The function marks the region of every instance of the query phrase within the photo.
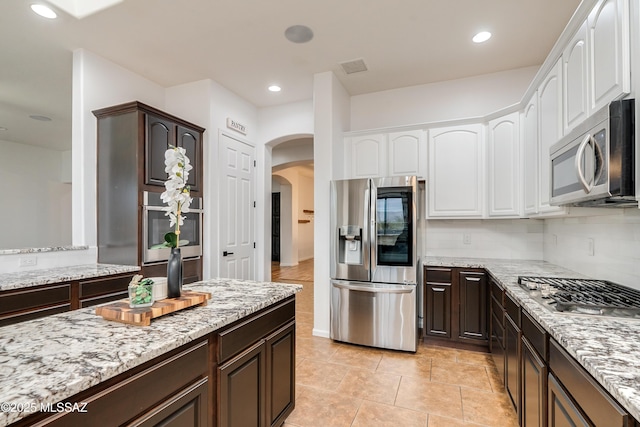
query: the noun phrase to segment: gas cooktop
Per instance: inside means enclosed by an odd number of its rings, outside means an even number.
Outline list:
[[[608,316],[632,318],[640,318],[640,291],[608,281],[601,280],[545,277],[519,276],[518,283],[529,292],[530,297],[552,311]]]

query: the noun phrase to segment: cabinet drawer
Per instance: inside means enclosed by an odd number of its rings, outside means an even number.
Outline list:
[[[34,289],[30,288],[4,293],[0,296],[0,315],[8,313],[30,309],[45,306],[70,302],[70,284],[64,284],[62,285],[57,285],[45,288]]]
[[[567,353],[554,340],[550,340],[549,351],[549,367],[582,410],[596,427],[625,427],[633,424],[629,414],[615,402],[601,386]]]
[[[545,331],[526,311],[522,310],[521,321],[521,328],[523,336],[526,337],[529,342],[538,353],[538,354],[543,360],[547,360],[547,349],[548,343],[547,334]]]
[[[71,305],[68,303],[31,310],[26,312],[9,314],[5,316],[0,316],[0,327],[25,321],[47,316],[72,310],[71,309]]]
[[[504,332],[504,320],[497,317],[496,318],[495,313],[492,317],[492,333],[494,337],[498,340],[503,349],[505,345]]]
[[[490,280],[491,288],[491,293],[492,295],[500,305],[504,307],[504,292],[503,288],[494,280],[492,279]]]
[[[521,322],[520,321],[520,308],[517,302],[513,300],[511,296],[505,293],[505,307],[506,313],[511,319],[514,322],[516,326],[520,327]]]
[[[107,294],[111,294],[120,291],[126,291],[129,284],[134,274],[124,276],[103,278],[81,281],[79,287],[79,295],[80,299],[90,298],[96,296]]]
[[[51,417],[51,422],[45,425],[49,427],[121,425],[130,425],[128,421],[140,416],[155,408],[162,402],[166,405],[185,394],[179,392],[192,390],[193,383],[201,384],[203,379],[207,378],[208,368],[208,341],[203,341],[190,346],[174,356],[161,360],[138,373],[132,375],[126,373],[117,378],[117,382],[105,389],[100,389],[100,385],[88,396],[82,395],[63,400],[67,402],[86,402],[86,413],[78,412],[59,413]]]
[[[500,320],[500,324],[504,327],[504,308],[500,305],[496,299],[492,297],[491,300],[491,310],[494,316],[495,316]]]
[[[222,364],[231,357],[239,353],[277,329],[282,325],[294,319],[295,315],[295,300],[291,299],[283,302],[267,310],[237,324],[231,326],[227,329],[219,333],[219,363]]]
[[[128,291],[126,290],[122,292],[118,292],[106,295],[102,295],[94,298],[90,298],[82,300],[80,300],[80,307],[83,308],[103,304],[108,302],[120,300],[128,298]]]
[[[452,270],[448,268],[430,268],[432,267],[426,269],[426,273],[425,277],[427,282],[436,283],[451,283],[452,277]]]

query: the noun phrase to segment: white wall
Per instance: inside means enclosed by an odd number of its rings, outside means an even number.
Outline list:
[[[427,256],[441,256],[458,257],[539,260],[543,259],[543,234],[544,224],[542,220],[513,219],[494,219],[490,220],[432,220],[426,221],[426,230],[422,231],[425,239]],[[468,244],[464,243],[465,234],[468,238]]]
[[[640,289],[640,210],[633,208],[610,209],[603,215],[600,210],[594,212],[593,216],[569,218],[548,219],[544,221],[544,260],[562,266],[593,278],[609,280],[624,285]],[[589,239],[593,239],[593,255],[589,255]]]
[[[339,160],[333,161],[334,153],[342,151],[343,144],[342,139],[343,132],[348,130],[350,118],[349,105],[349,95],[332,72],[327,72],[314,75],[314,190],[314,253],[316,254],[314,262],[314,324],[313,335],[329,337],[330,278],[329,251],[330,237],[328,232],[330,225],[329,207],[330,195],[330,182],[334,170],[343,170],[344,166]]]
[[[4,192],[0,220],[1,228],[0,249],[36,248],[66,246],[71,245],[72,212],[71,205],[72,185],[63,182],[64,152],[58,151],[36,146],[0,140],[0,179]]]
[[[73,245],[87,245],[94,248],[97,244],[96,216],[97,212],[96,189],[96,175],[97,155],[96,151],[97,121],[91,111],[135,100],[160,108],[164,108],[164,88],[87,50],[80,49],[73,52],[73,60],[72,154],[73,160]]]
[[[306,168],[295,166],[274,173],[273,177],[282,177],[284,180],[280,180],[281,199],[281,259],[280,266],[287,266],[296,265],[301,261],[310,259],[314,257],[314,227],[312,217],[302,211],[314,209],[314,179],[312,174],[308,172]],[[290,239],[291,253],[289,258],[285,248],[286,239]],[[284,218],[290,218],[292,231],[282,229],[287,224]],[[291,204],[285,203],[286,191],[291,190]],[[307,220],[312,221],[307,223],[299,223],[298,220]],[[285,208],[289,208],[290,212],[285,212]],[[285,181],[289,185],[282,185]]]
[[[223,133],[256,147],[257,131],[257,108],[212,80],[208,79],[172,87],[166,90],[166,99],[165,110],[176,115],[206,128],[203,138],[204,176],[204,202],[205,208],[203,236],[204,243],[203,272],[204,279],[218,277],[220,269],[221,253],[219,238],[220,227],[224,227],[224,224],[219,224],[219,190],[220,180],[218,164],[219,160],[220,134]],[[264,205],[264,196],[260,193],[265,187],[261,179],[263,166],[257,166],[256,171],[256,194],[259,205]],[[246,136],[226,127],[227,116],[245,125],[247,129]],[[256,252],[256,264],[265,264],[260,248]],[[256,149],[256,155],[259,156],[261,149]],[[260,272],[264,267],[258,267],[256,271]],[[255,221],[262,221],[260,217]]]
[[[403,88],[355,96],[351,97],[351,122],[349,130],[353,131],[433,122],[483,116],[520,102],[539,67],[535,66],[461,79]]]

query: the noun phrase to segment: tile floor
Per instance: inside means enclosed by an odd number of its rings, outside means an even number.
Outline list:
[[[296,390],[296,408],[284,423],[284,427],[307,427],[348,426],[439,427],[476,426],[514,427],[518,425],[516,415],[501,384],[491,357],[485,353],[434,346],[421,345],[416,354],[376,349],[334,342],[329,339],[312,336],[313,318],[313,276],[313,259],[290,269],[273,266],[273,280],[302,283],[305,289],[297,295]]]

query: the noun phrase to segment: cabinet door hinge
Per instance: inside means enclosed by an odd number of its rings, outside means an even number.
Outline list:
[[[253,247],[255,250],[256,246],[256,244],[254,241],[253,243]]]
[[[256,203],[254,200],[253,205],[254,209],[256,207]]]

